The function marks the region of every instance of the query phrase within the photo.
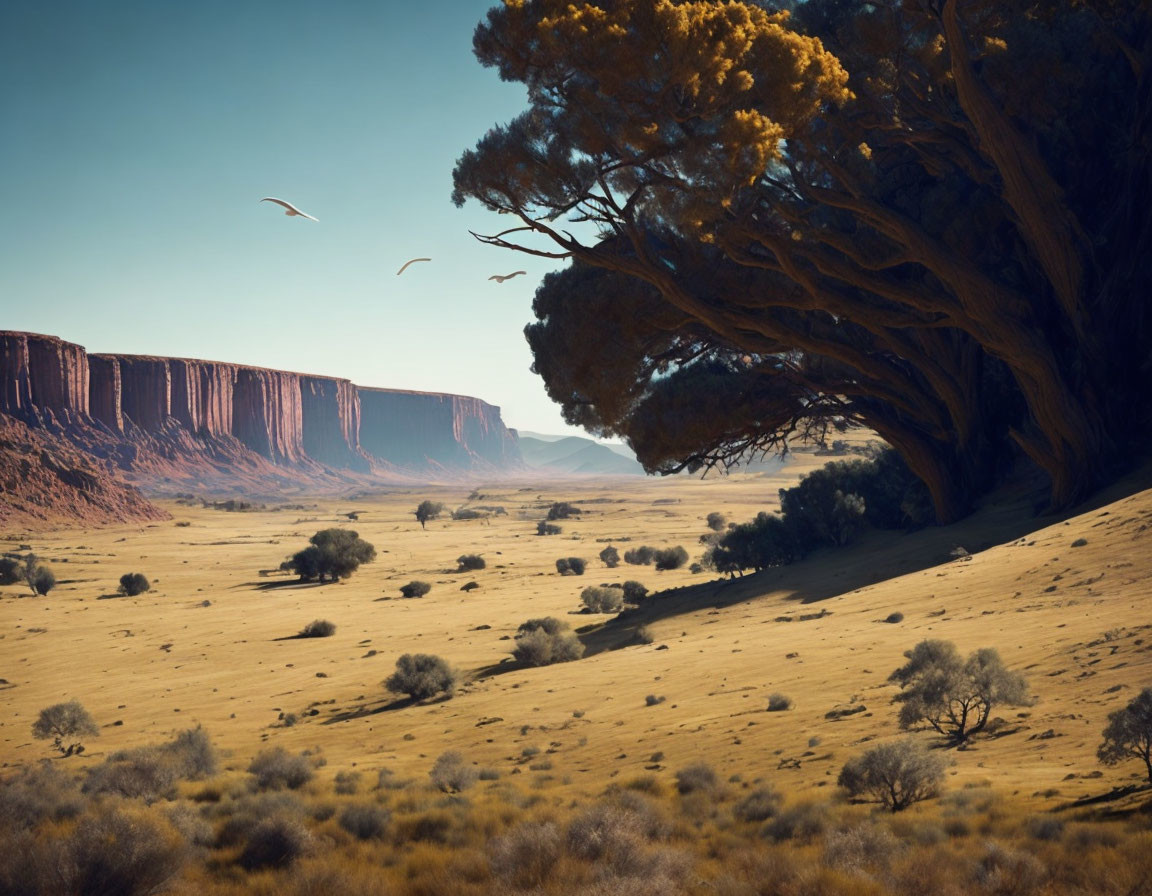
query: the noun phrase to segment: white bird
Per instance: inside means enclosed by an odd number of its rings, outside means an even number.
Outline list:
[[[423,257],[413,258],[406,262],[402,266],[397,272],[397,276],[403,273],[406,268],[412,264],[418,262],[424,262],[431,261],[431,258]]]
[[[301,216],[318,222],[318,219],[298,209],[291,204],[281,199],[270,197],[265,197],[259,201],[271,201],[285,208],[285,214],[288,216]]]
[[[488,278],[490,281],[494,280],[500,283],[519,275],[525,275],[527,271],[519,270],[521,271],[516,271],[507,275],[493,275]]]

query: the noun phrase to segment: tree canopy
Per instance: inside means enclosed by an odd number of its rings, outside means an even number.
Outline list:
[[[628,439],[648,470],[671,471],[779,446],[796,431],[866,424],[888,441],[929,489],[939,521],[955,519],[993,482],[1012,445],[1047,473],[1054,506],[1078,501],[1130,454],[1150,422],[1140,391],[1150,364],[1152,269],[1145,262],[1152,226],[1144,211],[1152,198],[1152,17],[1146,4],[1031,0],[1007,6],[986,0],[914,0],[890,5],[811,0],[774,13],[752,2],[522,0],[491,9],[473,37],[478,60],[528,87],[528,109],[463,153],[454,171],[454,202],[472,198],[510,217],[513,227],[482,238],[490,244],[573,262],[543,279],[527,334],[538,372],[569,422]]]
[[[360,538],[356,531],[336,528],[320,530],[310,538],[310,546],[296,553],[281,566],[295,571],[303,581],[333,581],[349,578],[361,564],[374,560],[376,555],[374,546]]]

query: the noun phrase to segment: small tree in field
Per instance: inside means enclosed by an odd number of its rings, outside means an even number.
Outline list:
[[[416,519],[420,522],[422,528],[425,528],[426,522],[437,518],[444,512],[445,508],[442,503],[425,500],[420,503],[415,512]]]
[[[486,562],[482,556],[475,554],[466,554],[457,558],[458,568],[457,572],[481,570],[486,568]]]
[[[616,568],[620,562],[620,555],[617,549],[613,546],[609,545],[602,550],[599,554],[599,558],[608,568]]]
[[[425,654],[404,654],[396,661],[396,671],[384,681],[384,687],[394,693],[407,695],[417,700],[426,699],[442,693],[452,695],[459,677],[444,659],[438,656]]]
[[[581,514],[581,509],[568,502],[554,502],[547,513],[547,519],[550,521],[561,519],[568,519]]]
[[[984,728],[994,705],[1020,706],[1028,701],[1027,685],[1023,675],[1006,669],[996,649],[983,648],[962,659],[952,642],[931,639],[922,641],[905,654],[909,662],[893,672],[889,679],[899,683],[902,690],[894,699],[902,704],[899,715],[900,726],[908,730],[923,722],[955,743],[961,743]]]
[[[657,550],[653,556],[654,565],[657,570],[668,570],[677,569],[685,565],[689,561],[689,556],[686,551],[681,545],[676,547]]]
[[[44,596],[56,586],[56,578],[51,569],[41,563],[36,555],[30,553],[24,559],[21,576],[28,585],[34,594]]]
[[[512,651],[515,659],[529,666],[542,666],[579,659],[583,656],[585,648],[567,623],[554,617],[546,617],[529,620],[519,626],[515,639],[515,646]]]
[[[836,782],[853,797],[864,795],[879,803],[892,812],[903,810],[913,803],[936,795],[944,776],[944,763],[939,757],[931,754],[920,745],[910,740],[880,745],[846,762]]]
[[[136,596],[149,590],[151,586],[149,581],[142,573],[126,573],[120,577],[119,584],[119,593],[129,596]]]
[[[1150,783],[1152,783],[1152,688],[1144,688],[1141,693],[1124,707],[1109,714],[1108,723],[1103,732],[1103,741],[1097,752],[1098,759],[1105,764],[1112,765],[1124,760],[1133,759],[1142,759]]]
[[[99,729],[95,721],[77,700],[56,704],[41,710],[39,716],[32,726],[32,735],[39,739],[52,739],[55,747],[66,757],[83,752],[81,738],[99,736]]]
[[[724,514],[717,512],[712,512],[707,515],[706,521],[707,527],[715,532],[723,532],[727,525],[727,519]]]
[[[408,598],[417,598],[425,596],[431,589],[431,584],[427,582],[418,580],[413,580],[406,585],[402,586],[400,590],[403,597]]]
[[[360,538],[355,530],[331,528],[317,532],[310,540],[311,545],[295,554],[281,566],[295,571],[303,581],[317,580],[321,582],[348,578],[362,564],[374,560],[376,555],[374,546]]]
[[[583,575],[585,570],[585,562],[582,558],[574,557],[556,559],[556,568],[558,573],[562,575]]]

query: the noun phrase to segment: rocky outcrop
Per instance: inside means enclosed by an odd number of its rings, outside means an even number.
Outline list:
[[[270,492],[287,488],[364,486],[399,477],[447,477],[474,472],[494,473],[522,468],[516,436],[502,424],[499,408],[468,396],[357,387],[348,380],[203,360],[115,354],[87,354],[83,348],[51,336],[0,331],[0,413],[55,432],[99,460],[117,468],[128,478],[152,489],[259,490]]]

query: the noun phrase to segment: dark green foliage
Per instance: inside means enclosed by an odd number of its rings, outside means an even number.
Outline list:
[[[423,529],[426,522],[437,518],[443,513],[445,509],[442,503],[425,500],[420,503],[415,512],[415,516],[420,523]]]
[[[121,576],[119,582],[119,593],[129,596],[135,596],[148,591],[151,586],[149,581],[142,573],[128,573]]]
[[[681,546],[677,546],[672,548],[658,549],[653,555],[653,562],[657,570],[670,570],[677,569],[685,565],[689,561],[689,556],[686,550]]]
[[[547,536],[548,535],[556,535],[561,533],[563,529],[559,526],[545,521],[539,521],[537,524],[537,535]]]
[[[623,583],[623,596],[626,603],[639,603],[644,600],[648,593],[648,589],[639,582],[635,580],[628,580]]]
[[[257,754],[248,767],[247,771],[255,776],[257,785],[261,789],[298,789],[311,780],[314,775],[314,768],[311,759],[305,755],[291,755],[280,746]]]
[[[881,804],[892,812],[903,810],[913,803],[935,796],[944,778],[945,769],[943,760],[912,740],[904,740],[875,747],[846,762],[836,782],[853,797],[865,796]]]
[[[624,593],[621,587],[599,587],[594,586],[583,589],[580,598],[585,607],[595,613],[617,613],[623,608],[624,600]]]
[[[793,705],[793,701],[785,695],[778,693],[774,693],[769,696],[767,711],[772,712],[785,711],[791,709]]]
[[[736,525],[720,538],[717,545],[707,555],[711,564],[718,572],[730,574],[747,569],[760,570],[789,564],[800,558],[801,553],[790,527],[778,515],[761,512],[753,521]]]
[[[561,558],[556,561],[557,572],[563,575],[583,575],[585,570],[585,561],[577,557],[569,557],[567,558]]]
[[[332,636],[336,629],[336,625],[328,620],[314,620],[308,624],[299,632],[297,637],[304,638],[320,638]]]
[[[1152,784],[1152,688],[1146,687],[1124,707],[1108,714],[1108,722],[1102,734],[1103,740],[1097,752],[1098,759],[1105,764],[1113,765],[1123,760],[1138,759],[1143,761],[1148,779]]]
[[[282,567],[293,570],[299,575],[302,581],[334,581],[348,578],[362,564],[374,560],[376,555],[374,546],[359,538],[358,533],[352,530],[331,528],[316,533],[310,540],[311,546],[293,555]]]
[[[627,550],[624,555],[624,559],[626,563],[634,565],[650,565],[653,561],[656,551],[655,549],[647,546],[643,546]]]
[[[996,649],[986,648],[975,651],[965,659],[961,658],[954,644],[946,641],[929,639],[920,642],[911,650],[904,652],[909,661],[891,674],[890,680],[900,684],[902,690],[894,699],[902,704],[899,715],[900,726],[908,730],[923,722],[952,741],[958,743],[983,730],[987,723],[991,709],[997,705],[1017,706],[1028,702],[1027,685],[1023,675],[1006,669]]]
[[[887,616],[884,621],[890,624],[896,624],[904,620],[904,615],[902,612],[896,611]]]
[[[402,596],[406,598],[417,598],[425,596],[431,589],[431,584],[427,582],[417,580],[413,580],[400,588]]]
[[[482,556],[474,554],[467,554],[461,556],[457,559],[458,571],[471,571],[486,569],[486,562]]]
[[[581,514],[582,510],[578,507],[573,505],[568,502],[557,502],[552,504],[547,514],[547,520],[551,521],[561,519],[567,519]]]
[[[524,664],[531,666],[541,666],[578,659],[584,655],[584,647],[568,624],[554,617],[529,619],[519,626],[512,651],[514,658]]]
[[[384,681],[384,687],[393,693],[404,694],[418,700],[430,698],[442,694],[452,695],[458,679],[457,674],[445,660],[439,656],[426,654],[404,654],[396,661],[396,671]]]
[[[5,556],[0,558],[0,585],[10,585],[15,584],[21,581],[23,577],[21,564],[17,559]]]
[[[65,756],[70,756],[83,751],[82,738],[99,736],[100,732],[96,722],[78,701],[74,700],[51,705],[41,710],[37,719],[32,726],[32,734],[37,739],[52,739],[55,747]]]
[[[609,545],[602,550],[599,554],[599,558],[608,568],[615,568],[619,565],[620,559],[620,555],[617,549],[613,546]]]

